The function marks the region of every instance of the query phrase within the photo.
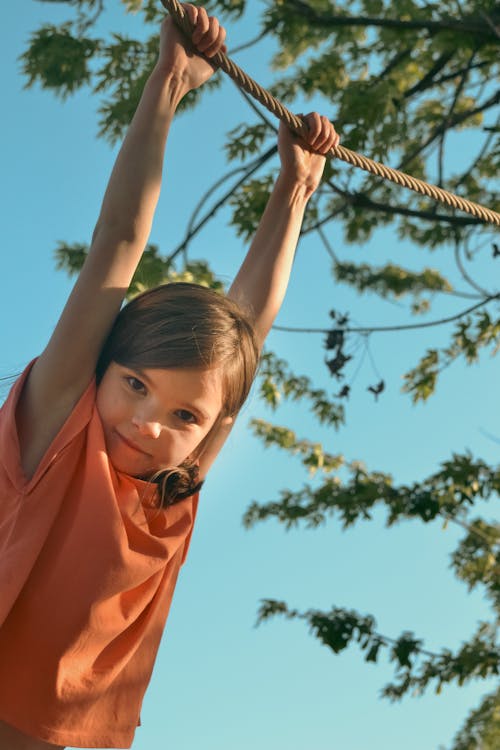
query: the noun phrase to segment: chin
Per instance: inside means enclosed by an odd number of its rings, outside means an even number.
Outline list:
[[[125,456],[122,451],[112,449],[108,451],[108,457],[115,470],[136,477],[150,475],[154,472],[148,465],[148,462],[140,459],[140,457],[131,459],[129,456]]]

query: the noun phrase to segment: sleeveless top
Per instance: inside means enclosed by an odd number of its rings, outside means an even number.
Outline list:
[[[107,457],[101,422],[95,406],[96,386],[92,381],[50,446],[30,481],[23,476],[15,418],[16,406],[31,363],[13,387],[0,412],[0,718],[30,736],[55,744],[80,747],[130,747],[138,724],[143,697],[150,678],[181,565],[185,561],[198,504],[197,494],[163,510],[156,507],[157,487],[115,470]]]

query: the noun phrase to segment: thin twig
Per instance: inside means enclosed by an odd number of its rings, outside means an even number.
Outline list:
[[[466,531],[471,535],[475,536],[485,542],[490,550],[493,550],[494,545],[498,545],[498,541],[489,537],[483,532],[477,529],[456,517],[452,516],[453,515],[447,513],[444,509],[440,509],[439,514],[443,516],[447,520],[452,522],[456,524]]]
[[[477,304],[455,315],[435,321],[404,325],[394,326],[364,327],[341,327],[341,326],[330,328],[303,328],[277,325],[273,326],[273,330],[297,333],[310,333],[327,334],[333,330],[343,331],[345,333],[373,333],[421,329],[446,324],[455,321],[495,300],[500,299],[500,293],[488,297]]]
[[[446,129],[454,128],[462,123],[466,120],[496,105],[500,100],[500,92],[497,91],[486,101],[479,106],[467,111],[458,114],[448,123],[442,123],[435,128],[424,142],[417,148],[403,159],[396,169],[401,170],[407,166],[412,160],[418,156]]]
[[[454,187],[455,191],[459,186],[463,184],[468,175],[472,172],[477,165],[484,156],[489,147],[491,142],[496,134],[493,129],[487,136],[483,145],[474,161],[467,171],[463,173],[459,180],[455,183]],[[498,127],[500,123],[500,115],[495,122],[494,128]]]
[[[249,41],[242,44],[228,51],[228,55],[233,55],[251,47],[260,41],[270,32],[270,28],[266,28],[259,34],[254,38]]]
[[[456,240],[454,250],[454,255],[456,264],[461,274],[464,279],[471,287],[475,289],[484,296],[488,296],[492,298],[487,291],[478,285],[470,276],[466,270],[462,262],[460,255],[460,244]]]
[[[185,237],[181,244],[166,258],[166,263],[170,262],[179,254],[185,251],[187,245],[191,240],[201,229],[216,213],[227,200],[248,178],[264,164],[266,160],[276,152],[276,146],[267,151],[264,155],[255,161],[250,169],[247,169],[245,173],[224,195],[215,205],[208,214],[205,215],[191,230]]]

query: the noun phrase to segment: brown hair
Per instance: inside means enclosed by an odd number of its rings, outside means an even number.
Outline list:
[[[96,376],[98,384],[111,362],[133,368],[207,368],[220,367],[222,375],[223,403],[220,415],[208,434],[191,457],[180,466],[158,472],[152,478],[160,487],[161,506],[165,507],[195,493],[201,485],[198,480],[197,462],[225,417],[235,417],[248,396],[258,365],[258,349],[253,328],[248,316],[235,302],[210,289],[192,283],[170,283],[155,288],[137,296],[121,310],[102,349],[96,369]]]

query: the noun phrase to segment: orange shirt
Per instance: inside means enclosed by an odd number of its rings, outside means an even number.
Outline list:
[[[130,747],[138,723],[141,705],[151,674],[180,568],[186,557],[198,502],[196,495],[163,510],[153,507],[157,490],[146,482],[115,471],[106,454],[101,422],[95,406],[96,383],[91,383],[47,451],[31,480],[27,481],[22,472],[15,418],[16,405],[29,367],[14,386],[0,413],[0,718],[28,735],[54,744],[81,747]]]

